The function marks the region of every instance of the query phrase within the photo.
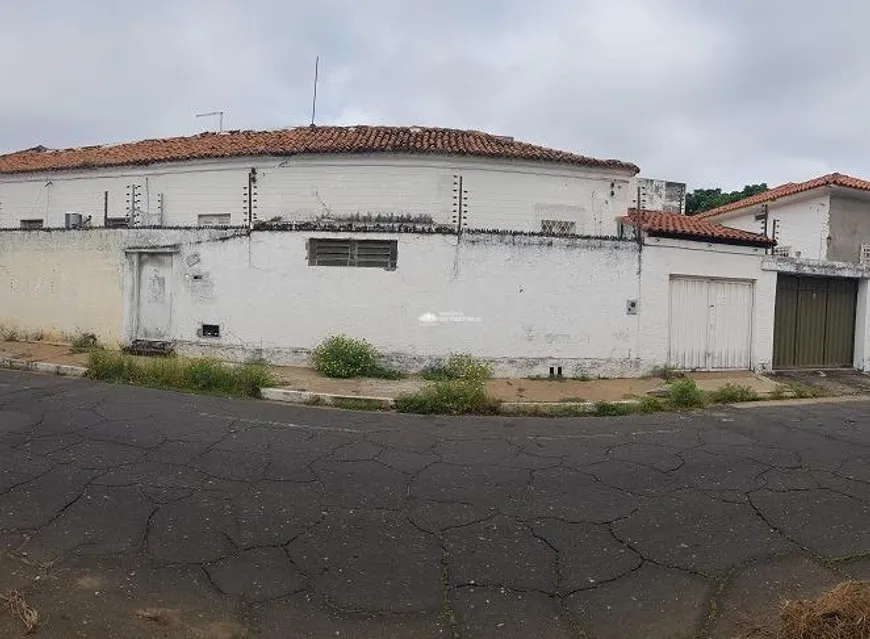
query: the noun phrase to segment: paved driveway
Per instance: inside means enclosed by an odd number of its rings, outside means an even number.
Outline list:
[[[330,411],[189,395],[0,371],[0,590],[17,587],[42,615],[42,637],[647,637],[733,636],[747,625],[746,615],[771,613],[780,597],[812,594],[849,576],[867,576],[870,545],[870,404],[854,403],[708,411],[696,414],[604,419],[429,418]],[[0,617],[0,636],[17,636],[19,622],[6,611]]]

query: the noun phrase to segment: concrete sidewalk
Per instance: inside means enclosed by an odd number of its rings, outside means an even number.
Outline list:
[[[495,399],[508,404],[531,404],[571,403],[593,405],[597,403],[627,401],[652,393],[663,392],[667,387],[665,380],[658,378],[581,380],[565,378],[560,380],[540,379],[493,379],[488,382],[487,390]],[[323,403],[332,403],[331,399],[351,398],[381,400],[387,406],[399,394],[419,390],[429,383],[420,377],[412,376],[399,380],[361,379],[331,379],[322,376],[312,369],[297,367],[270,367],[277,381],[276,388],[265,394],[266,398],[297,403],[311,403],[319,399]],[[0,342],[0,360],[55,365],[87,367],[88,353],[75,353],[68,345],[43,342]],[[703,390],[711,391],[728,384],[748,387],[761,397],[768,397],[774,394],[779,386],[776,381],[750,372],[735,371],[711,373],[688,373]]]

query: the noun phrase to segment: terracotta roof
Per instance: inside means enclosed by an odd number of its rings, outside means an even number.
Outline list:
[[[865,180],[838,173],[834,173],[798,183],[787,183],[761,193],[702,213],[694,217],[707,218],[727,212],[741,209],[772,201],[779,198],[796,194],[827,186],[837,186],[865,191],[870,191],[870,181]]]
[[[469,156],[538,161],[627,170],[637,173],[639,169],[633,164],[611,159],[597,159],[517,141],[511,138],[478,132],[438,128],[366,126],[334,127],[305,127],[270,131],[234,131],[223,133],[205,133],[193,136],[150,140],[114,145],[55,150],[39,147],[0,156],[0,173],[17,173],[134,165],[212,158],[314,154],[398,153]]]
[[[624,224],[635,225],[639,215],[642,229],[652,236],[667,237],[682,239],[698,240],[718,243],[735,244],[755,246],[775,246],[775,241],[763,235],[733,228],[701,219],[697,216],[690,216],[674,213],[646,211],[639,212],[632,209],[627,216],[620,218]]]

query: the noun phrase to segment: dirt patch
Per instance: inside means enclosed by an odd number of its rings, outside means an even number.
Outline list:
[[[842,370],[808,370],[779,372],[772,376],[773,380],[788,384],[792,384],[809,389],[815,394],[821,396],[839,396],[862,395],[870,394],[870,375],[858,371],[844,369]]]
[[[45,571],[36,571],[26,564],[19,570],[20,562],[6,557],[0,557],[0,625],[0,637],[26,637],[27,623],[38,622],[38,629],[31,635],[44,639],[65,639],[69,637],[144,639],[245,639],[252,635],[240,621],[235,603],[217,594],[200,571],[192,568],[155,566],[135,558],[101,559],[78,558],[68,563],[56,564]],[[10,582],[19,584],[13,588],[6,586]],[[22,574],[9,579],[16,570]]]
[[[47,362],[57,364],[80,366],[87,366],[88,358],[88,353],[73,353],[68,345],[40,342],[7,342],[0,342],[0,358],[20,359],[35,362]]]
[[[870,582],[847,582],[837,586],[817,599],[785,602],[780,613],[780,629],[776,637],[780,639],[870,639]]]

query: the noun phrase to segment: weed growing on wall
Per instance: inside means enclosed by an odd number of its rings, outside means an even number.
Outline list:
[[[388,367],[383,364],[381,355],[373,345],[366,340],[362,339],[351,338],[344,335],[335,335],[326,338],[314,348],[311,354],[311,361],[314,368],[319,372],[327,377],[344,379],[358,377],[365,377],[387,379],[398,379],[402,377],[401,373]]]
[[[259,397],[261,388],[273,385],[275,381],[268,369],[262,365],[250,364],[231,366],[218,361],[206,359],[182,360],[174,358],[149,359],[136,357],[122,353],[97,349],[90,351],[88,377],[95,380],[160,388],[183,390],[239,397]]]

